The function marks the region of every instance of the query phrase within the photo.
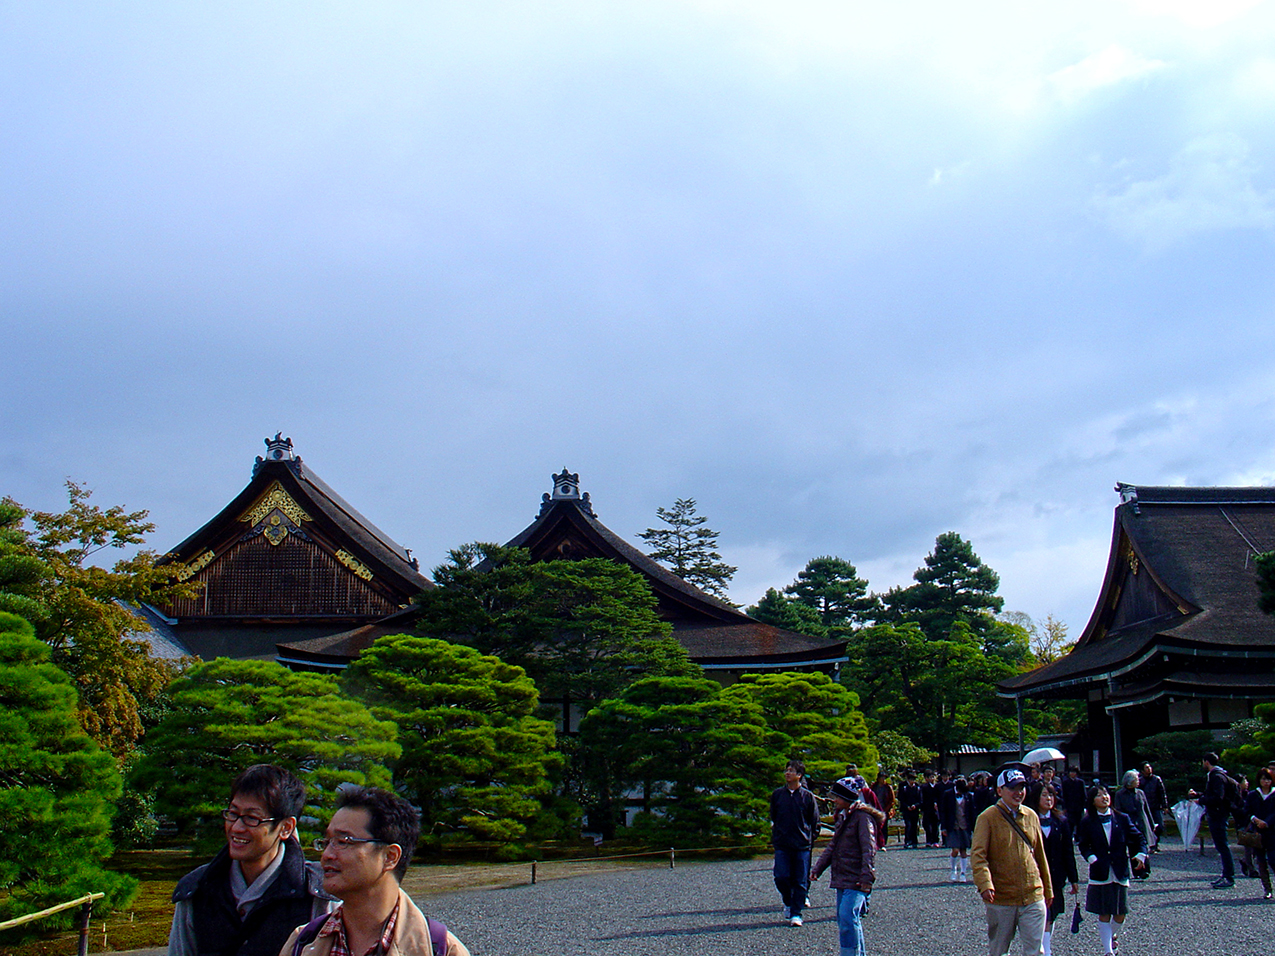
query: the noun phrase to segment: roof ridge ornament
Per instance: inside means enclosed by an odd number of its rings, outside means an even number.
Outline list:
[[[592,508],[590,496],[587,492],[582,495],[579,489],[579,473],[572,473],[564,466],[562,473],[552,475],[553,485],[552,495],[546,493],[542,495],[541,507],[538,517],[542,516],[547,513],[554,503],[560,501],[570,501],[577,502],[581,510],[590,517],[597,517]]]
[[[1137,487],[1131,484],[1121,482],[1117,482],[1115,489],[1120,495],[1122,504],[1133,503],[1133,514],[1140,514]]]
[[[269,437],[263,440],[267,450],[265,458],[258,456],[255,461],[253,472],[254,477],[266,461],[300,461],[301,459],[294,454],[292,439],[283,437],[281,432],[277,432],[273,439]]]

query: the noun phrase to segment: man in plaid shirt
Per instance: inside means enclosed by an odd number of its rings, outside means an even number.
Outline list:
[[[470,956],[468,949],[439,922],[426,918],[399,886],[419,837],[419,813],[410,804],[393,794],[371,787],[344,791],[324,837],[314,841],[320,851],[325,890],[343,902],[320,926],[315,922],[295,930],[279,956]]]

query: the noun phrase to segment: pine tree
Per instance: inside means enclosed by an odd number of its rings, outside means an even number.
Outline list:
[[[0,919],[24,914],[91,892],[106,892],[105,908],[118,908],[130,902],[136,890],[136,881],[102,868],[112,851],[109,834],[113,805],[122,788],[115,761],[85,734],[76,719],[77,693],[69,676],[50,662],[51,649],[36,637],[31,623],[15,615],[0,611],[0,808]]]
[[[295,673],[272,662],[220,658],[194,667],[171,685],[172,710],[143,740],[141,756],[131,776],[136,786],[156,793],[156,811],[171,818],[183,830],[196,829],[204,847],[222,840],[221,809],[225,806],[229,784],[239,772],[256,763],[268,762],[287,767],[307,783],[307,814],[325,825],[334,809],[336,789],[341,783],[387,787],[392,780],[388,768],[401,754],[394,723],[376,720],[363,703],[340,695],[335,677],[309,673]]]
[[[589,706],[618,692],[641,677],[698,671],[671,633],[671,626],[656,615],[656,600],[645,578],[630,567],[603,558],[533,562],[527,551],[486,543],[474,543],[452,551],[450,562],[434,569],[435,588],[421,594],[417,629],[421,634],[461,643],[524,669],[539,688],[542,700],[568,699]]]
[[[878,760],[857,696],[825,674],[817,672],[784,672],[764,675],[748,674],[724,690],[724,695],[751,702],[760,708],[769,732],[767,747],[774,761],[769,779],[777,777],[785,761],[794,758],[801,759],[815,780],[832,781],[841,776],[847,763],[856,763],[865,774],[872,774]]]
[[[947,532],[936,537],[934,550],[925,559],[925,565],[913,573],[915,584],[906,588],[892,588],[882,599],[885,609],[880,617],[890,623],[916,622],[932,640],[945,640],[955,622],[963,622],[981,638],[987,637],[997,624],[993,616],[1003,608],[1003,599],[995,594],[999,586],[999,576],[978,557],[970,543],[954,532]]]
[[[422,810],[422,832],[428,837],[463,829],[479,839],[509,841],[523,838],[529,822],[541,811],[538,799],[549,792],[549,771],[562,763],[553,750],[555,739],[553,724],[537,718],[538,692],[524,670],[466,647],[424,637],[401,634],[381,637],[349,665],[342,678],[342,690],[366,703],[376,718],[395,722],[402,753],[394,768],[395,785]]]
[[[843,634],[873,618],[879,607],[877,597],[867,594],[868,582],[858,576],[855,566],[845,560],[832,556],[821,556],[810,560],[794,582],[783,590],[795,600],[815,610],[821,622],[830,633]]]
[[[600,756],[610,779],[598,787],[611,797],[606,804],[613,822],[619,811],[619,796],[628,786],[642,790],[645,810],[636,826],[646,837],[678,841],[729,837],[735,839],[757,832],[763,826],[772,779],[776,776],[775,756],[766,745],[766,726],[759,706],[738,696],[727,696],[716,681],[694,677],[661,677],[638,681],[617,697],[603,702],[584,719],[580,732],[581,749]]]
[[[828,630],[821,620],[818,611],[806,604],[786,597],[774,588],[769,588],[757,604],[747,608],[746,613],[755,619],[784,629],[820,638],[827,637]]]
[[[657,516],[668,528],[650,528],[638,535],[654,549],[649,552],[650,557],[664,564],[679,577],[706,592],[723,600],[727,600],[727,587],[737,568],[724,563],[716,550],[719,533],[705,527],[706,517],[697,515],[695,498],[677,499],[672,509],[657,508]]]

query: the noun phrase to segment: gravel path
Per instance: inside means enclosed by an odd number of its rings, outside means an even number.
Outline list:
[[[715,863],[678,862],[676,869],[654,865],[556,880],[549,864],[538,884],[437,893],[417,897],[425,912],[445,921],[477,956],[724,956],[782,952],[834,956],[838,951],[833,892],[827,885],[827,876],[814,886],[804,928],[791,928],[781,921],[768,858]],[[1153,877],[1131,887],[1131,914],[1120,938],[1122,952],[1149,956],[1238,956],[1270,951],[1269,941],[1275,929],[1275,904],[1263,902],[1260,881],[1241,878],[1233,889],[1216,891],[1207,884],[1220,870],[1216,854],[1170,848],[1153,858]],[[972,885],[949,883],[946,851],[892,849],[878,857],[878,883],[864,927],[869,953],[914,956],[985,956],[984,909]],[[1087,915],[1077,937],[1068,932],[1073,898],[1068,896],[1068,914],[1054,943],[1057,956],[1096,956],[1100,951],[1095,918]]]
[[[787,951],[834,954],[838,951],[833,893],[825,877],[813,887],[805,927],[793,929],[780,921],[780,901],[771,881],[768,859],[713,863],[679,863],[675,869],[648,868],[513,887],[430,895],[421,900],[425,911],[445,921],[477,956],[720,956]],[[1220,871],[1216,855],[1170,849],[1154,857],[1152,878],[1131,888],[1131,913],[1120,939],[1126,953],[1225,956],[1269,951],[1270,934],[1275,930],[1275,904],[1263,902],[1260,881],[1240,879],[1232,890],[1214,891],[1207,884]],[[892,849],[878,857],[878,884],[864,928],[869,952],[945,956],[983,956],[986,952],[983,907],[971,885],[949,883],[946,851]],[[1087,916],[1077,937],[1068,932],[1072,897],[1068,896],[1068,926],[1059,925],[1054,950],[1060,956],[1100,953],[1095,917]]]

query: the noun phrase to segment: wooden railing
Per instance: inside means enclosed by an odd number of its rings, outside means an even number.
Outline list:
[[[47,917],[77,906],[81,906],[81,915],[78,952],[79,956],[87,956],[88,946],[88,934],[93,902],[104,897],[104,893],[93,893],[46,909],[9,920],[0,922],[0,931],[12,928]]]

